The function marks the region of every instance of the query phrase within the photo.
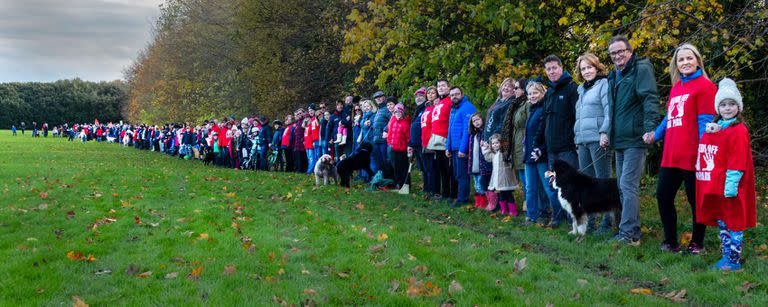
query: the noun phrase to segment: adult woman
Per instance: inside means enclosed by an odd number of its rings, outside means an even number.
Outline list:
[[[538,149],[534,150],[534,140],[539,126],[541,122],[544,109],[541,102],[546,92],[544,85],[539,82],[529,82],[526,87],[528,102],[530,107],[528,116],[525,127],[524,147],[523,160],[525,164],[525,195],[527,208],[526,219],[526,225],[536,222],[542,224],[539,220],[539,215],[545,204],[539,197],[538,189],[542,186],[547,195],[550,203],[553,209],[552,214],[553,219],[559,215],[561,210],[558,203],[554,201],[555,197],[553,190],[548,187],[549,183],[544,174],[548,168],[546,151]]]
[[[491,135],[496,134],[501,134],[504,126],[504,118],[515,97],[514,94],[514,86],[515,80],[511,78],[505,78],[502,82],[498,90],[498,96],[496,100],[489,108],[487,112],[485,126],[483,133],[483,141],[488,142]],[[502,146],[508,149],[508,143],[506,146],[502,142]]]
[[[524,146],[523,141],[525,138],[526,129],[525,128],[530,106],[527,102],[526,88],[528,81],[524,77],[515,81],[513,85],[513,89],[514,99],[504,115],[504,121],[502,133],[502,151],[508,153],[507,160],[512,161],[519,182],[525,187],[526,186],[525,179]]]
[[[576,144],[580,170],[590,176],[598,178],[610,178],[612,174],[611,163],[613,153],[608,149],[609,141],[607,133],[610,126],[610,118],[609,114],[610,106],[608,95],[609,87],[607,82],[605,66],[600,62],[597,56],[591,53],[585,53],[576,60],[576,80],[583,82],[577,89],[579,96],[576,105],[576,121],[574,127],[574,143]],[[610,230],[612,218],[610,214],[606,214],[598,232],[605,233]],[[594,227],[594,216],[590,216],[590,228]]]
[[[440,180],[437,177],[437,173],[434,168],[435,158],[435,151],[431,150],[427,148],[432,132],[432,113],[434,109],[434,105],[438,100],[438,95],[436,87],[432,86],[429,86],[426,91],[426,98],[424,111],[421,117],[421,143],[423,150],[422,160],[424,169],[423,180],[424,182],[425,198],[428,198],[432,196],[438,196],[435,184],[436,180]]]
[[[362,129],[360,135],[360,141],[358,142],[358,146],[363,143],[368,142],[366,143],[374,144],[373,122],[377,112],[378,112],[378,108],[375,103],[370,100],[365,100],[361,103],[363,114],[361,120],[360,119]],[[372,178],[375,174],[368,174],[365,172],[359,172],[358,176],[366,182]],[[371,169],[373,169],[374,162],[371,160]]]
[[[711,122],[715,113],[713,101],[717,91],[715,84],[708,79],[701,55],[695,46],[686,43],[679,46],[670,61],[669,71],[672,84],[667,109],[667,114],[653,135],[644,136],[646,142],[651,143],[665,138],[661,166],[658,177],[657,199],[660,216],[664,229],[665,239],[660,247],[662,251],[678,252],[679,248],[677,237],[677,217],[674,201],[680,186],[684,181],[687,199],[692,211],[693,231],[692,238],[686,250],[689,254],[698,254],[702,251],[706,226],[696,222],[695,197],[695,172],[698,159],[698,141],[704,131],[706,123]]]

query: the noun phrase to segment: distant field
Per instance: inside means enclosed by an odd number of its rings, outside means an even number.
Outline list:
[[[334,186],[314,188],[314,179],[304,175],[229,170],[216,168],[155,153],[105,144],[68,142],[64,139],[12,137],[10,131],[0,130],[0,256],[4,261],[0,270],[0,305],[69,305],[79,300],[92,305],[303,305],[454,305],[458,306],[631,305],[640,306],[682,304],[768,306],[768,232],[766,228],[765,178],[759,180],[759,228],[746,231],[744,251],[745,271],[724,273],[707,269],[721,256],[716,230],[709,228],[706,243],[707,253],[699,257],[658,252],[661,233],[652,178],[644,178],[642,189],[644,237],[640,248],[608,244],[605,237],[591,236],[578,245],[564,227],[554,230],[520,226],[521,218],[488,217],[488,213],[471,208],[451,209],[443,202],[428,202],[415,195],[405,196],[390,192],[365,192],[361,185],[348,190]],[[691,231],[689,206],[679,197],[680,231]]]

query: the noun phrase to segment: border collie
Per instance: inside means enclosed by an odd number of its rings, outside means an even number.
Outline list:
[[[588,214],[597,213],[604,213],[614,211],[614,219],[620,219],[622,207],[616,178],[594,178],[583,174],[563,160],[554,161],[552,170],[545,173],[557,194],[562,207],[572,217],[572,231],[568,234],[580,235],[579,242],[587,231]]]

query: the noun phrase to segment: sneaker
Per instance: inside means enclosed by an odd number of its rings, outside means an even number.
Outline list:
[[[621,234],[616,234],[616,235],[609,240],[609,241],[627,245],[632,246],[639,246],[640,244],[640,240],[627,237]]]
[[[704,248],[700,245],[696,243],[691,242],[687,247],[685,251],[685,254],[688,255],[698,255],[704,252]]]
[[[680,246],[678,245],[673,245],[669,243],[665,242],[663,242],[660,247],[661,252],[679,253],[680,251]]]

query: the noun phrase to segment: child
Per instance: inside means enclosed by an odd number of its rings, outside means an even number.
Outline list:
[[[517,189],[518,185],[516,178],[514,174],[513,163],[505,160],[506,154],[501,151],[501,138],[500,134],[494,134],[489,138],[490,146],[486,143],[482,144],[483,155],[487,161],[492,162],[492,173],[488,187],[488,191],[496,191],[499,195],[499,204],[501,207],[502,214],[508,214],[515,217],[518,216],[518,212],[516,203],[514,199],[513,190]]]
[[[17,134],[17,129],[15,125],[12,125],[12,132],[13,136],[16,136]]]
[[[347,127],[341,124],[339,124],[337,130],[336,139],[335,143],[339,145],[345,145],[348,131],[347,133]],[[359,118],[356,114],[355,118],[356,122]]]
[[[740,260],[744,229],[756,226],[756,198],[753,160],[751,152],[749,134],[741,115],[743,108],[742,97],[732,79],[725,78],[720,83],[715,99],[717,115],[713,123],[707,124],[706,130],[699,143],[696,164],[696,200],[697,222],[711,226],[719,225],[723,256],[714,267],[720,270],[732,271],[741,269]]]
[[[397,188],[399,188],[406,184],[410,183],[408,172],[409,158],[407,154],[407,147],[410,134],[410,119],[405,114],[405,109],[402,103],[398,103],[394,108],[393,114],[388,124],[386,135],[387,144],[391,147],[391,163],[394,170]]]
[[[468,156],[468,173],[474,178],[475,194],[475,208],[485,208],[489,211],[495,210],[498,196],[494,191],[487,191],[487,189],[492,172],[492,165],[483,157],[483,153],[481,149],[482,137],[485,124],[481,114],[479,112],[472,115],[470,119],[469,131]]]

